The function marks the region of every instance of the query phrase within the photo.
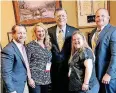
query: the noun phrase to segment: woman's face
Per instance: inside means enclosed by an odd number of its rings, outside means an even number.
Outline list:
[[[44,40],[45,36],[45,31],[42,27],[38,26],[37,25],[35,32],[35,33],[37,40]]]
[[[83,47],[84,42],[83,38],[80,34],[77,34],[73,35],[72,39],[72,43],[75,49],[78,49]]]

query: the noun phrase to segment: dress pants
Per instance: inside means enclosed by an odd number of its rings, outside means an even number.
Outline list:
[[[116,93],[116,77],[115,79],[111,79],[109,84],[107,84],[105,85],[106,93]]]
[[[68,68],[67,67],[69,66],[62,64],[64,63],[55,63],[57,64],[53,64],[53,66],[51,70],[51,74],[52,86],[52,93],[68,93],[68,85],[69,81],[68,76]]]
[[[31,88],[29,85],[29,93],[48,93],[48,86],[50,85],[36,85],[36,87],[35,88]]]

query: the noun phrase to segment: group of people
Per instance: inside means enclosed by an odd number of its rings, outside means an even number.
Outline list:
[[[1,59],[2,77],[6,87],[7,93],[24,93],[25,84],[28,83],[29,89],[29,93],[48,93],[49,88],[49,84],[51,84],[51,93],[116,93],[116,27],[111,26],[109,23],[110,17],[107,10],[102,8],[97,10],[95,16],[95,21],[97,26],[91,33],[89,38],[89,42],[87,42],[86,38],[80,30],[67,24],[67,13],[64,9],[60,8],[55,11],[54,15],[56,22],[56,26],[51,27],[47,29],[44,24],[40,23],[35,25],[33,31],[35,35],[36,39],[32,41],[25,45],[26,35],[26,28],[21,25],[17,25],[13,26],[12,31],[13,40],[4,48],[2,50],[1,55]]]

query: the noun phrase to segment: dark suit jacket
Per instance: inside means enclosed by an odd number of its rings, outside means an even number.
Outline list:
[[[17,91],[17,93],[23,93],[23,91],[25,83],[27,76],[26,71],[26,67],[25,67],[23,58],[19,50],[15,44],[16,43],[12,42],[10,43],[4,48],[3,49],[1,53],[1,59],[2,75],[3,79],[5,83],[6,87],[9,92],[8,93],[10,92]]]
[[[57,26],[52,27],[48,29],[49,34],[51,38],[52,46],[53,46],[52,49],[52,56],[53,54],[52,59],[52,63],[53,65],[57,63],[62,63],[63,65],[63,70],[67,69],[65,70],[67,70],[68,66],[68,61],[70,57],[71,49],[71,38],[72,34],[76,29],[77,31],[77,29],[68,25],[66,25],[66,27],[65,40],[64,45],[61,52],[60,51],[57,43],[56,30]]]
[[[107,25],[106,25],[102,31],[100,33],[99,38],[97,42],[97,45],[95,50],[96,62],[96,70],[98,79],[101,80],[105,74],[106,73],[107,73],[111,76],[112,80],[114,78],[116,78],[116,27],[114,27],[109,24]],[[96,31],[96,28],[95,28],[90,35],[89,44],[91,46],[92,46],[91,41],[93,35]]]

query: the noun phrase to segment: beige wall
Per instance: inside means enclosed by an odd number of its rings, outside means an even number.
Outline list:
[[[1,43],[3,47],[8,43],[7,32],[11,31],[11,27],[15,24],[14,13],[12,3],[11,1],[2,1],[1,4],[1,24],[2,22],[1,27]]]
[[[2,18],[1,23],[2,23],[1,28],[2,26],[1,32],[2,30],[1,37],[2,35],[1,39],[1,43],[3,47],[8,43],[7,32],[8,32],[12,29],[11,28],[15,23],[14,13],[12,3],[12,1],[2,1],[1,4],[1,20]],[[76,27],[77,27],[77,22],[76,11],[77,13],[76,6],[76,1],[69,1],[63,0],[62,2],[62,6],[65,10],[66,9],[68,16],[68,24],[73,26]],[[113,25],[116,25],[116,15],[115,11],[116,7],[116,1],[112,1],[110,4],[111,8],[110,6],[110,10],[111,22]],[[28,38],[27,41],[28,43],[31,39],[32,41],[32,26],[29,27],[28,25],[27,29],[28,33],[27,31]],[[86,28],[84,29],[80,29],[80,31],[85,32],[83,33],[87,35],[87,33],[91,31],[93,28]],[[45,26],[50,27],[56,24],[50,24]]]
[[[115,26],[116,26],[116,11],[115,13],[116,9],[116,1],[111,1],[110,4],[110,23]]]

